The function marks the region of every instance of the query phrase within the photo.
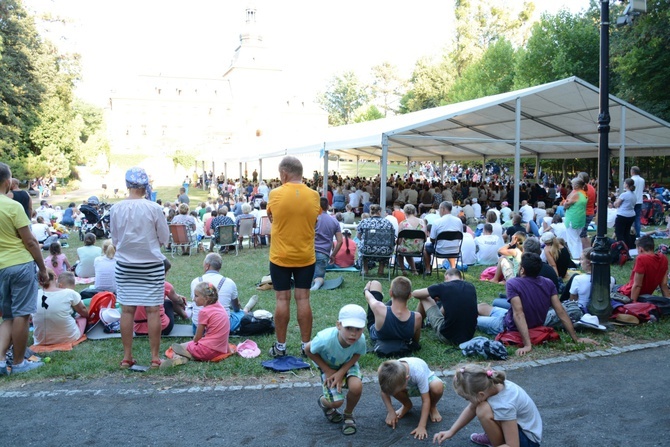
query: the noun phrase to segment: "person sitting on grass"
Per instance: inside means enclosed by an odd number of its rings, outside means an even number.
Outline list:
[[[343,435],[352,435],[356,433],[357,428],[353,412],[360,399],[363,390],[362,376],[358,362],[359,358],[366,353],[366,343],[363,333],[366,323],[366,314],[364,309],[358,305],[349,304],[340,309],[336,326],[322,330],[309,342],[305,344],[305,353],[317,366],[321,370],[322,392],[318,399],[318,404],[328,421],[335,423],[343,422],[342,431]],[[343,388],[348,388],[344,415],[337,410],[344,402]]]
[[[414,407],[410,398],[420,396],[422,401],[420,420],[417,427],[410,434],[417,439],[424,439],[428,437],[426,428],[429,417],[432,422],[440,422],[442,418],[437,408],[437,404],[442,397],[445,384],[430,369],[424,360],[414,357],[408,357],[395,360],[389,360],[382,363],[378,369],[378,377],[382,400],[387,408],[386,424],[394,429],[399,420]],[[403,405],[397,410],[393,409],[391,397],[395,398]]]
[[[642,236],[636,241],[636,245],[638,252],[628,283],[618,288],[618,292],[629,297],[634,303],[638,300],[640,295],[647,294],[653,294],[660,286],[661,294],[665,297],[670,297],[670,290],[668,286],[668,260],[666,255],[654,252],[655,247],[653,238],[650,236]]]
[[[504,331],[518,331],[525,346],[516,350],[516,355],[524,355],[532,350],[529,330],[536,327],[543,326],[549,309],[553,308],[568,333],[574,342],[597,344],[589,338],[577,338],[572,322],[560,302],[555,285],[548,279],[539,276],[542,266],[542,261],[539,254],[533,253],[523,253],[519,272],[521,276],[512,278],[506,283],[506,295],[511,307],[507,309],[492,306],[486,303],[482,303],[478,305],[477,329],[491,335],[496,335]]]
[[[519,266],[523,252],[523,244],[526,238],[526,232],[516,232],[511,238],[509,243],[501,247],[498,251],[499,257],[498,262],[494,276],[490,281],[494,283],[502,283],[516,276],[518,272]]]
[[[440,341],[446,344],[460,344],[473,338],[477,322],[477,295],[475,287],[470,283],[464,281],[460,269],[447,269],[444,276],[444,282],[411,292],[412,296],[420,300],[417,310],[431,325]]]
[[[195,289],[195,304],[201,307],[198,326],[193,341],[181,344],[175,344],[171,346],[174,353],[173,358],[164,360],[161,365],[162,369],[187,363],[189,360],[204,361],[211,361],[229,352],[229,344],[230,322],[225,310],[218,300],[218,292],[214,284],[207,282],[200,282]]]
[[[66,272],[57,277],[52,269],[47,269],[48,279],[43,285],[43,289],[38,292],[38,301],[37,310],[32,316],[34,329],[33,336],[36,345],[48,345],[64,343],[71,343],[77,341],[85,331],[88,310],[81,300],[80,295],[74,289],[74,275],[70,272]],[[73,311],[80,315],[76,320],[72,315]]]
[[[387,304],[383,304],[382,284],[378,281],[371,281],[366,284],[364,291],[364,296],[368,303],[367,322],[371,340],[376,344],[404,342],[403,347],[398,352],[412,351],[418,349],[421,334],[422,316],[418,312],[410,311],[407,305],[412,289],[411,281],[404,277],[397,277],[392,281],[389,293],[391,298]]]

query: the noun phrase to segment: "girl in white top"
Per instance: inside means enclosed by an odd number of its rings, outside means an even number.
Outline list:
[[[470,438],[475,443],[482,445],[507,445],[514,446],[525,445],[533,447],[539,447],[542,436],[542,419],[534,402],[522,388],[507,379],[504,372],[472,364],[457,368],[453,381],[453,387],[457,394],[470,402],[449,430],[437,433],[432,441],[439,444],[452,437],[477,416],[485,433],[473,433]]]
[[[580,259],[580,264],[584,274],[577,275],[573,277],[569,292],[570,292],[570,299],[578,302],[580,308],[584,313],[588,312],[588,307],[590,300],[590,294],[592,286],[592,279],[591,275],[592,267],[590,256],[594,249],[590,247],[583,250]],[[610,291],[615,283],[614,277],[610,277]]]
[[[88,310],[81,300],[80,294],[69,288],[61,288],[63,280],[60,285],[53,270],[47,269],[48,281],[43,284],[44,288],[38,292],[37,310],[32,316],[34,328],[34,341],[36,345],[47,345],[78,341],[84,331],[88,314]],[[74,276],[70,273],[65,273],[60,276],[69,275],[70,281],[63,281],[68,282],[67,287],[74,287]],[[72,316],[73,311],[77,312],[81,318],[76,320]]]
[[[116,264],[115,256],[116,250],[111,239],[108,239],[104,241],[102,248],[103,255],[94,259],[95,281],[94,287],[98,290],[114,292],[115,294],[116,290],[115,272]]]

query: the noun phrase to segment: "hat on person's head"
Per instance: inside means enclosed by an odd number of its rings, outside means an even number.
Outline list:
[[[476,198],[472,198],[472,203],[477,203],[478,201],[478,199]]]
[[[348,229],[344,229],[342,232],[342,234],[346,234],[351,235],[352,233],[351,234],[351,230]]]
[[[348,304],[341,308],[339,313],[338,320],[344,328],[345,327],[363,328],[366,326],[367,316],[366,312],[361,306],[353,304]]]
[[[544,232],[541,236],[540,241],[544,244],[552,243],[555,238],[555,235],[551,232]]]
[[[58,220],[58,216],[54,215],[51,215],[50,218],[50,220]]]
[[[510,204],[506,201],[503,201],[501,204],[501,206],[505,207],[509,205]]]
[[[584,313],[580,320],[574,324],[578,327],[583,327],[592,329],[596,329],[602,331],[606,331],[606,327],[600,324],[597,316],[588,313]]]
[[[127,188],[139,189],[140,188],[146,188],[149,184],[149,180],[148,176],[146,172],[143,168],[137,167],[132,168],[128,169],[125,175],[125,179]]]

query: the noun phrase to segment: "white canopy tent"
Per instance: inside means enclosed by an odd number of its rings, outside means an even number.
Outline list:
[[[373,121],[326,129],[322,140],[304,146],[292,147],[260,156],[261,158],[320,152],[324,155],[324,173],[328,171],[328,155],[335,155],[346,158],[381,160],[381,178],[387,178],[387,161],[434,160],[482,160],[515,157],[515,207],[518,207],[518,188],[521,157],[534,157],[538,165],[540,159],[597,158],[598,133],[599,89],[575,76],[539,86]],[[610,155],[624,158],[626,154],[637,156],[670,155],[670,124],[610,94]],[[385,203],[385,188],[381,188],[381,203]],[[624,177],[623,169],[624,163],[620,163],[620,179]]]

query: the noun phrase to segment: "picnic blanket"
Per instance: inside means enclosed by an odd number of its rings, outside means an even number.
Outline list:
[[[95,282],[95,278],[93,277],[89,278],[79,277],[75,277],[75,284],[79,285],[86,284],[91,284]]]
[[[99,340],[115,338],[122,338],[120,333],[105,333],[102,323],[98,322],[89,329],[86,335],[91,340]],[[192,325],[184,324],[175,324],[170,334],[161,336],[163,337],[182,337],[193,338],[193,332]]]
[[[86,340],[88,336],[82,335],[79,339],[73,342],[69,342],[56,344],[42,345],[34,345],[29,348],[36,353],[41,353],[57,351],[72,351],[73,347]]]
[[[325,280],[322,286],[317,290],[333,290],[339,287],[343,284],[343,280],[344,280],[342,276],[333,279]]]
[[[342,268],[339,267],[329,268],[326,269],[327,272],[335,271],[333,272],[360,272],[360,270],[353,266],[350,267]]]

